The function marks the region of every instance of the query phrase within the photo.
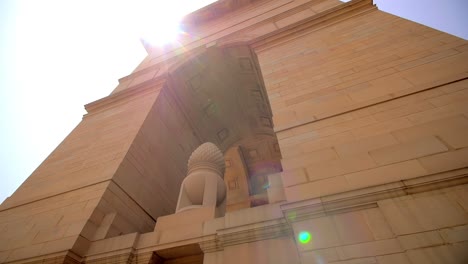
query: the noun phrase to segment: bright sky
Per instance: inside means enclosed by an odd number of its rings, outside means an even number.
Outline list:
[[[118,79],[129,74],[145,56],[145,52],[139,40],[141,36],[152,39],[158,35],[147,35],[148,28],[166,33],[172,22],[182,15],[214,1],[215,0],[172,0],[168,1],[152,0],[83,0],[79,1],[63,0],[0,0],[0,202],[12,194],[16,189],[80,121],[85,112],[83,105],[108,95],[115,87]],[[374,0],[380,9],[459,36],[468,39],[468,20],[466,16],[468,9],[468,0]]]

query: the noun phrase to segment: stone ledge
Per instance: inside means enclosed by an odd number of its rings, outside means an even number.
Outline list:
[[[398,197],[440,189],[464,184],[468,184],[468,170],[465,168],[453,171],[425,176],[366,188],[335,194],[313,199],[290,203],[281,204],[281,208],[289,223],[307,219],[320,217],[334,214],[376,207],[378,207],[377,202],[381,200]]]
[[[85,109],[89,113],[84,115],[84,117],[112,108],[119,105],[136,99],[137,98],[143,97],[149,94],[157,92],[161,90],[168,76],[164,75],[154,79],[148,80],[132,87],[123,90],[112,94],[103,98],[85,105]]]
[[[200,243],[201,248],[205,253],[218,251],[222,250],[226,247],[232,246],[244,243],[248,243],[258,241],[288,236],[292,236],[292,230],[288,223],[283,219],[276,219],[268,221],[237,227],[222,229],[219,230],[213,239],[207,240]]]

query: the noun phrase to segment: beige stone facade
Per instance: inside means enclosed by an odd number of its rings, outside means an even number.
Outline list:
[[[119,85],[110,95],[87,105],[83,120],[0,208],[0,263],[333,263],[337,264],[366,263],[468,263],[468,42],[413,22],[379,11],[370,0],[356,0],[346,3],[335,0],[221,0],[190,15],[184,22],[189,35],[180,40],[180,44],[157,49],[146,44],[148,55],[133,73],[119,80]],[[215,214],[209,206],[175,212],[182,182],[187,174],[187,162],[194,149],[206,142],[214,142],[224,154],[226,198],[224,202],[225,214]],[[312,235],[309,243],[301,243],[297,237],[304,231]]]

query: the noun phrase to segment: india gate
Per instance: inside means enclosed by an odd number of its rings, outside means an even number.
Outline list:
[[[189,35],[182,35],[176,43],[157,48],[143,42],[148,54],[133,72],[121,78],[112,93],[85,106],[87,112],[79,124],[0,208],[0,263],[95,263],[170,264],[300,263],[371,264],[468,263],[468,41],[378,10],[371,0],[355,0],[345,3],[335,0],[220,0],[185,17],[182,23]]]

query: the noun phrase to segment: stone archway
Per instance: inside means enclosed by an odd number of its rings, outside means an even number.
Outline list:
[[[215,47],[209,48],[189,57],[179,57],[168,62],[166,82],[160,91],[157,99],[145,120],[130,150],[136,158],[131,162],[138,163],[139,171],[130,171],[124,161],[116,174],[116,181],[119,182],[119,177],[127,179],[134,173],[136,177],[144,178],[144,184],[128,188],[127,193],[154,219],[160,216],[173,213],[176,206],[180,185],[186,174],[187,162],[192,151],[204,142],[213,142],[226,154],[231,147],[239,148],[243,156],[244,170],[234,173],[246,173],[244,179],[249,182],[243,187],[247,194],[242,201],[236,200],[232,203],[244,202],[242,206],[232,204],[231,209],[250,207],[267,203],[265,186],[268,173],[281,171],[280,154],[272,122],[272,114],[255,56],[248,46],[233,46],[221,48]],[[273,169],[261,171],[259,164],[267,162]],[[228,195],[230,191],[231,177],[227,177]]]

